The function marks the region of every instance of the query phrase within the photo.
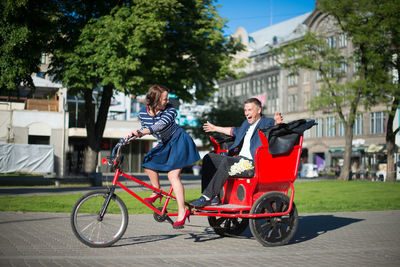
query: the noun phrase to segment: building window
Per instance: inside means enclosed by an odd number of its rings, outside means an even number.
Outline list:
[[[347,63],[343,61],[343,62],[340,63],[339,72],[341,75],[345,75],[347,72]]]
[[[310,100],[310,92],[304,92],[303,90],[303,106],[304,108],[308,108],[308,107]]]
[[[316,71],[316,79],[317,81],[321,81],[322,79],[322,75],[320,71]]]
[[[339,125],[339,136],[344,136],[345,134],[345,130],[343,122],[340,122]]]
[[[309,130],[304,131],[303,136],[305,138],[311,138],[311,129],[307,129]]]
[[[42,53],[41,56],[41,61],[40,59],[41,64],[46,64],[47,62],[46,57],[46,53]]]
[[[334,48],[335,46],[335,36],[332,36],[327,39],[327,43],[330,48]]]
[[[28,144],[32,144],[49,145],[50,143],[50,136],[41,136],[33,135],[29,135],[28,138]]]
[[[323,119],[321,118],[317,118],[316,120],[317,124],[315,128],[316,130],[316,137],[323,137]]]
[[[278,76],[276,75],[274,76],[273,77],[274,84],[273,87],[276,88],[278,87]]]
[[[40,72],[36,74],[37,77],[45,79],[43,78],[45,78],[45,74],[47,73],[44,72]]]
[[[296,86],[298,83],[298,75],[296,75],[292,74],[288,76],[288,86],[290,87],[292,86]]]
[[[273,45],[276,45],[278,43],[278,39],[277,36],[273,36],[273,40],[271,41],[273,41]]]
[[[267,78],[268,84],[267,90],[266,93],[266,114],[274,114],[274,111],[277,110],[278,104],[278,90],[277,86],[278,82],[278,78],[277,75],[273,75],[275,76],[270,76]]]
[[[297,104],[297,95],[295,94],[293,94],[288,96],[288,112],[291,112],[296,110]]]
[[[363,125],[362,114],[359,114],[355,119],[353,127],[353,135],[362,135],[363,133]]]
[[[327,118],[326,129],[326,135],[329,136],[335,136],[336,134],[336,130],[335,117],[329,117]]]
[[[347,38],[345,33],[341,33],[339,36],[339,47],[342,48],[347,46]]]
[[[241,94],[241,83],[236,83],[234,87],[235,88],[234,91],[234,96],[240,96]]]
[[[373,134],[379,134],[384,133],[384,131],[385,117],[383,112],[372,112],[374,113],[370,113],[370,133]]]
[[[310,82],[310,71],[304,71],[303,74],[303,83],[306,84]]]

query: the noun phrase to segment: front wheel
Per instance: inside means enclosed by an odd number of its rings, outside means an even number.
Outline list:
[[[76,237],[83,243],[91,247],[105,247],[110,246],[119,240],[125,232],[128,224],[128,212],[125,204],[117,195],[113,195],[103,218],[101,219],[99,215],[104,204],[109,194],[107,191],[99,190],[84,194],[74,205],[71,215],[71,223],[72,229]]]
[[[251,232],[258,242],[265,246],[274,246],[285,245],[291,240],[297,230],[298,222],[298,213],[295,205],[293,202],[292,210],[288,215],[282,216],[257,218],[249,220],[250,228]],[[250,214],[275,213],[279,213],[287,211],[290,203],[290,199],[287,195],[280,192],[268,192],[257,199],[252,208]]]

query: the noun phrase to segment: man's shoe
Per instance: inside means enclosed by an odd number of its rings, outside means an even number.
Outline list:
[[[191,202],[190,205],[195,207],[196,208],[202,208],[211,204],[211,200],[205,200],[207,199],[203,196],[201,196],[198,200]]]
[[[219,196],[218,195],[216,196],[213,198],[212,197],[211,204],[212,205],[219,205],[221,201],[220,200]]]

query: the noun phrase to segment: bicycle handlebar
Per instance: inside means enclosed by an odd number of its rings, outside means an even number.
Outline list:
[[[116,161],[119,157],[121,153],[121,147],[122,147],[128,144],[132,141],[139,137],[132,135],[134,136],[132,136],[125,138],[121,138],[117,144],[116,144],[112,150],[112,152],[110,158],[108,159],[103,158],[103,164],[107,163],[107,164],[112,166],[117,164],[117,161]]]

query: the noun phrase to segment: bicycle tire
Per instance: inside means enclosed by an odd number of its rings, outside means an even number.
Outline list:
[[[292,210],[288,215],[282,216],[259,218],[249,220],[250,230],[257,241],[264,246],[279,246],[288,244],[296,232],[298,225],[298,213],[294,202],[292,208]],[[288,208],[290,204],[290,197],[281,192],[272,191],[265,194],[258,198],[251,210],[250,214],[275,213],[285,212]]]
[[[71,223],[72,229],[76,237],[84,244],[91,247],[106,247],[110,246],[119,240],[125,232],[127,227],[129,218],[126,206],[122,200],[115,194],[112,197],[106,212],[102,220],[98,219],[104,202],[108,195],[108,191],[101,190],[97,190],[88,193],[79,198],[73,208],[71,215]]]

